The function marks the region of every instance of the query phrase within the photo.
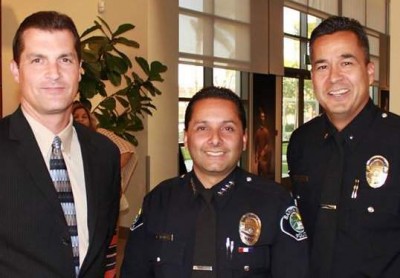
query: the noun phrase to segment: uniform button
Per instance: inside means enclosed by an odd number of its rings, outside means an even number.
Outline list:
[[[69,246],[71,242],[70,239],[70,237],[66,238],[62,238],[62,244],[66,246]]]
[[[387,118],[388,116],[388,114],[386,113],[382,113],[382,118]]]
[[[301,199],[300,195],[296,195],[295,199],[296,198],[297,199]]]
[[[353,134],[352,136],[351,134],[349,137],[350,140],[353,140],[354,138]]]
[[[158,256],[156,259],[157,262],[160,262],[161,260],[160,256],[159,258]]]
[[[373,213],[374,211],[374,207],[371,206],[367,208],[367,209],[369,213]]]
[[[251,268],[247,265],[246,266],[245,265],[243,269],[245,270],[243,271],[249,271],[250,269]]]
[[[247,177],[246,180],[247,182],[251,182],[252,180],[252,178],[251,177]]]

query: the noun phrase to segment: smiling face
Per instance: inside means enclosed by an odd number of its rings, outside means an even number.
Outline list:
[[[30,28],[23,32],[22,38],[24,43],[22,52],[20,57],[19,66],[15,61],[11,62],[10,68],[15,80],[20,85],[21,99],[21,105],[25,111],[40,122],[45,121],[46,117],[50,115],[60,115],[69,119],[71,112],[71,105],[78,91],[78,86],[80,79],[80,73],[81,69],[80,64],[74,45],[74,39],[72,33],[67,30],[60,30],[48,31],[32,28]]]
[[[232,172],[236,166],[240,158],[241,154],[246,148],[247,136],[242,126],[237,109],[234,103],[228,100],[215,98],[208,98],[197,101],[193,107],[193,112],[187,129],[184,135],[185,146],[188,147],[191,156],[193,160],[193,168],[196,175],[205,187],[210,187],[222,180]]]
[[[374,72],[374,66],[372,62],[366,63],[366,58],[363,50],[359,43],[355,34],[349,31],[340,31],[332,34],[322,36],[316,39],[313,45],[312,64],[312,79],[315,95],[321,105],[325,110],[329,118],[339,131],[341,130],[355,118],[369,100],[369,85],[373,82]]]

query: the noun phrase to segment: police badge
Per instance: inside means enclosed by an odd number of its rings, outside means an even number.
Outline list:
[[[307,235],[303,224],[297,207],[295,206],[291,206],[286,209],[285,215],[281,218],[281,231],[298,241],[302,240],[307,239]]]
[[[261,232],[261,221],[259,217],[255,214],[253,213],[245,213],[241,218],[239,224],[239,234],[242,242],[248,246],[252,246],[256,244],[260,236]]]
[[[374,188],[378,188],[382,186],[385,182],[387,178],[389,170],[389,164],[388,160],[384,157],[380,155],[375,155],[370,158],[366,163],[366,178],[368,183],[370,187]]]

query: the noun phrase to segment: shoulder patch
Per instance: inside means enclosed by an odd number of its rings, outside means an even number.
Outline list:
[[[133,222],[130,228],[131,231],[133,231],[137,229],[138,228],[143,225],[142,209],[140,209]]]
[[[295,206],[291,206],[286,209],[284,216],[281,219],[280,223],[281,229],[282,232],[288,235],[298,241],[302,240],[307,239],[307,235],[305,231],[304,226],[302,222],[300,214],[297,207]]]

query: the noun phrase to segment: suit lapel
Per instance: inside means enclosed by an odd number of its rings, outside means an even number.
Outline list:
[[[66,224],[63,212],[58,199],[57,194],[52,181],[48,170],[36,140],[32,131],[20,108],[10,117],[10,139],[15,140],[19,142],[16,153],[16,155],[21,163],[25,167],[25,171],[29,173],[33,180],[35,187],[36,185],[47,201],[49,205],[53,207],[55,212],[61,221]]]
[[[83,264],[81,269],[81,273],[84,273],[87,267],[95,257],[93,255],[98,253],[97,249],[98,245],[94,240],[97,221],[98,209],[98,199],[95,181],[95,176],[99,169],[95,169],[94,159],[96,159],[96,152],[100,151],[91,143],[91,138],[88,133],[89,131],[81,126],[77,125],[74,125],[77,133],[81,149],[82,156],[84,168],[85,182],[86,189],[87,207],[88,230],[89,236],[89,248]]]

